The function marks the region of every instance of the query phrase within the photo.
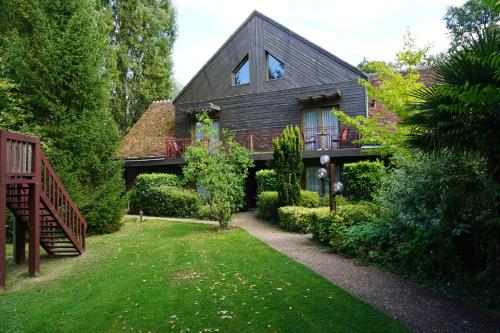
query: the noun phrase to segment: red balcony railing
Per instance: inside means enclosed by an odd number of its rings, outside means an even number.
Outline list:
[[[353,141],[359,137],[354,127],[344,126],[329,126],[331,127],[301,128],[303,143],[303,150],[307,151],[352,148],[359,147]],[[244,146],[255,153],[273,152],[273,139],[278,138],[284,129],[267,129],[256,131],[235,131],[235,141]],[[168,137],[166,140],[166,158],[181,158],[193,140],[192,138],[182,138]]]

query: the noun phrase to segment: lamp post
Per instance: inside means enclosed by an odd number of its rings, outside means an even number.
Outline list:
[[[336,174],[335,173],[335,164],[333,163],[328,155],[322,155],[320,158],[320,163],[324,166],[318,169],[317,174],[318,178],[319,178],[323,181],[329,182],[329,191],[330,211],[335,213],[336,209],[336,201],[335,195],[342,193],[343,189],[343,185],[341,182],[337,182],[335,178]],[[325,167],[328,167],[328,171]]]

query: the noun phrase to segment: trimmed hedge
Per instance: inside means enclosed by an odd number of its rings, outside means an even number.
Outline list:
[[[279,221],[280,226],[287,230],[302,233],[306,233],[311,231],[311,227],[315,220],[326,218],[326,216],[330,216],[328,208],[312,208],[293,206],[286,206],[278,209]]]
[[[256,191],[258,195],[263,192],[270,191],[277,191],[278,182],[277,179],[276,173],[274,170],[270,169],[265,169],[257,171],[255,176],[257,185]]]
[[[265,191],[258,195],[256,204],[257,210],[257,215],[260,217],[270,221],[278,221],[279,219],[278,213],[279,203],[278,196],[278,192],[274,191]],[[319,198],[316,192],[306,191],[302,190],[301,193],[300,203],[301,207],[315,208],[319,207]]]
[[[373,200],[372,196],[375,190],[380,186],[382,178],[385,173],[385,168],[382,162],[378,161],[362,161],[358,162],[345,164],[342,171],[342,177],[346,187],[346,195],[349,200],[355,202],[365,200]]]
[[[304,190],[302,190],[300,196],[300,206],[303,207],[314,208],[319,207],[320,202],[318,194],[315,192],[308,191]]]
[[[177,217],[188,217],[195,216],[198,212],[201,206],[201,198],[195,191],[171,186],[160,186],[150,190],[151,196],[155,198],[154,201],[149,201],[147,208],[143,209],[144,214],[154,216]]]
[[[271,221],[276,221],[278,218],[278,211],[279,205],[278,196],[278,192],[274,191],[266,191],[259,194],[257,198],[256,206],[257,210],[257,215],[262,218]]]
[[[181,187],[183,183],[180,177],[174,174],[160,173],[153,173],[151,174],[142,174],[138,175],[135,181],[135,185],[133,190],[129,191],[130,211],[134,213],[138,213],[142,210],[144,214],[151,215],[151,212],[155,211],[157,205],[161,204],[161,202],[157,195],[156,188],[164,186],[177,187]]]

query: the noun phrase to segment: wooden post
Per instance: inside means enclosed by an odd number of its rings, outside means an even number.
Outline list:
[[[40,192],[41,158],[40,144],[36,142],[33,151],[33,158],[34,182],[29,187],[30,216],[29,233],[29,276],[32,277],[38,276],[40,264]]]
[[[330,211],[335,213],[336,209],[336,204],[334,188],[334,184],[336,180],[335,177],[336,177],[335,170],[335,165],[332,161],[329,166],[329,180],[330,180],[329,184],[330,204]]]
[[[5,179],[7,170],[6,169],[6,139],[2,137],[2,133],[0,130],[0,289],[5,289],[6,281],[6,219],[7,215],[6,196],[6,189]]]
[[[24,222],[22,221],[15,220],[14,235],[14,260],[16,264],[20,265],[24,265],[26,256],[25,255],[25,236],[26,226]]]

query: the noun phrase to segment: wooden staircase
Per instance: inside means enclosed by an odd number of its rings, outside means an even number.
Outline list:
[[[25,261],[25,240],[26,230],[29,234],[29,268],[30,276],[36,276],[39,271],[40,245],[49,255],[66,256],[73,256],[82,254],[85,249],[85,237],[87,225],[79,210],[65,189],[61,181],[40,149],[40,142],[38,138],[0,130],[0,289],[5,287],[5,231],[6,209],[10,210],[14,215],[16,220],[15,229],[15,262],[22,265]]]

